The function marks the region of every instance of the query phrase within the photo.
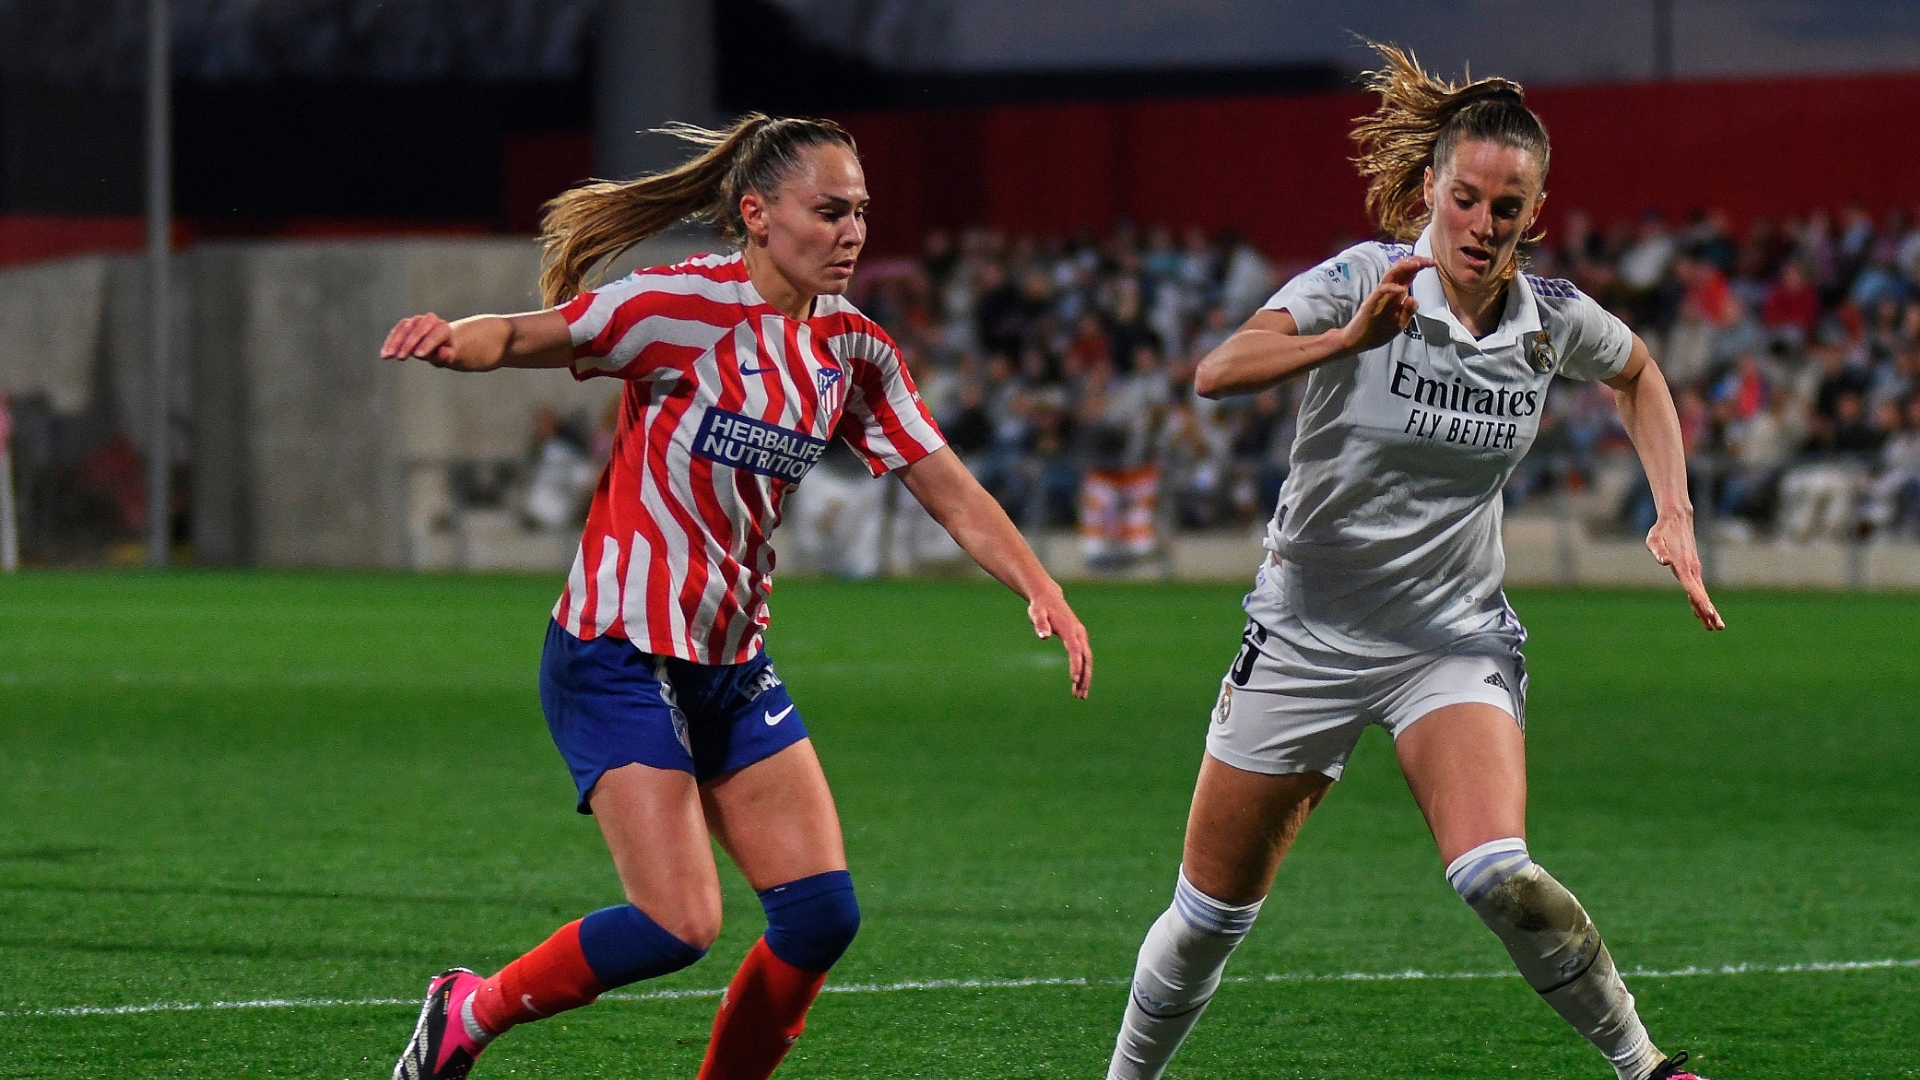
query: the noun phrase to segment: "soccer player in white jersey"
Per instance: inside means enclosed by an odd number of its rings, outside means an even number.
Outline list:
[[[578,919],[489,979],[457,967],[431,979],[417,1026],[393,1076],[410,1080],[464,1078],[485,1046],[512,1026],[589,1003],[606,990],[683,968],[701,958],[719,931],[722,899],[710,842],[716,839],[759,893],[768,925],[723,995],[700,1076],[706,1080],[766,1080],[801,1033],[806,1012],[860,923],[836,812],[816,751],[762,645],[781,502],[835,436],[844,439],[878,476],[890,469],[975,560],[1024,599],[1035,632],[1064,639],[1074,695],[1085,697],[1092,674],[1086,631],[1012,523],[945,445],[887,334],[842,299],[865,239],[868,196],[852,137],[835,124],[750,114],[723,133],[676,125],[672,131],[706,149],[682,167],[626,183],[594,183],[561,195],[547,210],[543,312],[447,321],[425,314],[398,323],[382,354],[469,372],[505,367],[570,368],[575,377],[616,376],[626,384],[611,460],[595,493],[578,556],[549,627],[540,675],[543,710],[578,790],[578,808],[600,824],[628,901]],[[716,220],[742,250],[639,272],[589,292],[581,289],[591,268],[676,221],[696,215]]]
[[[1298,375],[1308,376],[1289,473],[1264,542],[1269,554],[1244,605],[1250,619],[1215,706],[1188,823],[1174,900],[1142,943],[1109,1080],[1158,1078],[1218,986],[1229,955],[1252,925],[1290,843],[1334,782],[1367,724],[1384,726],[1456,890],[1504,944],[1525,980],[1612,1064],[1620,1080],[1675,1080],[1687,1057],[1656,1050],[1592,921],[1572,894],[1530,858],[1525,838],[1524,631],[1502,594],[1501,489],[1534,438],[1553,377],[1606,382],[1654,490],[1660,513],[1646,544],[1675,574],[1707,630],[1725,628],[1700,580],[1677,413],[1664,380],[1638,336],[1570,284],[1520,274],[1516,257],[1542,206],[1549,154],[1547,133],[1513,82],[1492,77],[1457,86],[1431,78],[1402,50],[1376,45],[1386,64],[1370,78],[1382,104],[1355,129],[1371,215],[1391,243],[1362,243],[1293,279],[1197,368],[1196,389],[1205,396],[1255,393]]]

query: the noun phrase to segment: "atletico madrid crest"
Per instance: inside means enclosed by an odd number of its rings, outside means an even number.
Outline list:
[[[1554,370],[1557,362],[1557,356],[1548,331],[1542,330],[1523,335],[1525,355],[1527,362],[1539,374],[1549,374]]]

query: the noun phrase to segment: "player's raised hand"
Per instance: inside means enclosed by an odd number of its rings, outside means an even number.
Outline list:
[[[423,359],[438,366],[446,366],[454,360],[453,330],[449,322],[432,313],[403,318],[389,334],[381,349],[381,358],[390,360]]]
[[[1072,694],[1084,700],[1088,695],[1093,672],[1093,658],[1086,629],[1066,602],[1062,593],[1055,589],[1042,594],[1031,601],[1028,608],[1028,616],[1038,636],[1043,639],[1058,635],[1061,639],[1068,655]]]
[[[1726,625],[1709,596],[1703,581],[1702,570],[1691,522],[1663,517],[1655,522],[1646,539],[1646,545],[1660,564],[1670,568],[1686,593],[1696,616],[1708,631],[1724,630]]]
[[[1348,354],[1360,352],[1389,342],[1407,326],[1418,306],[1410,292],[1413,279],[1422,269],[1435,265],[1433,259],[1417,256],[1408,256],[1397,261],[1391,266],[1381,281],[1361,304],[1342,332],[1342,351]]]

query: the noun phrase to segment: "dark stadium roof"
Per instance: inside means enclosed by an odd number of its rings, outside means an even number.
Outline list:
[[[175,70],[178,76],[209,82],[275,80],[565,80],[578,76],[585,65],[585,37],[600,0],[228,0],[171,0]],[[146,52],[146,0],[0,0],[0,74],[11,80],[112,84],[139,81]]]

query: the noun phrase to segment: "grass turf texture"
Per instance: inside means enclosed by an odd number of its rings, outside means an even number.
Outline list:
[[[547,739],[534,692],[537,653],[556,582],[538,579],[184,574],[27,575],[0,584],[0,1077],[385,1077],[415,1015],[413,1004],[55,1016],[49,1008],[276,998],[416,998],[426,976],[453,962],[489,971],[580,913],[619,900],[608,860]],[[1099,649],[1094,699],[1072,702],[1057,644],[1033,641],[1015,599],[976,582],[791,582],[778,589],[771,650],[819,744],[843,814],[867,922],[833,982],[1084,977],[1091,985],[827,994],[782,1077],[1053,1077],[1102,1073],[1140,936],[1167,901],[1207,714],[1241,626],[1232,587],[1079,586],[1071,593]],[[1676,593],[1518,593],[1515,604],[1531,627],[1532,849],[1587,902],[1625,969],[1920,958],[1916,713],[1920,711],[1920,598],[1868,595],[1724,594],[1728,634],[1700,633]],[[1608,1076],[1608,1070],[1516,978],[1453,981],[1242,981],[1225,988],[1169,1076]],[[1505,953],[1449,889],[1383,737],[1370,732],[1346,778],[1311,823],[1230,974],[1504,971]],[[1655,1037],[1716,1077],[1920,1077],[1920,967],[1867,971],[1639,978],[1632,983]],[[614,1000],[516,1031],[490,1051],[475,1076],[692,1076],[715,1000]],[[729,925],[707,961],[640,990],[721,987],[762,924],[752,894],[724,869]]]

